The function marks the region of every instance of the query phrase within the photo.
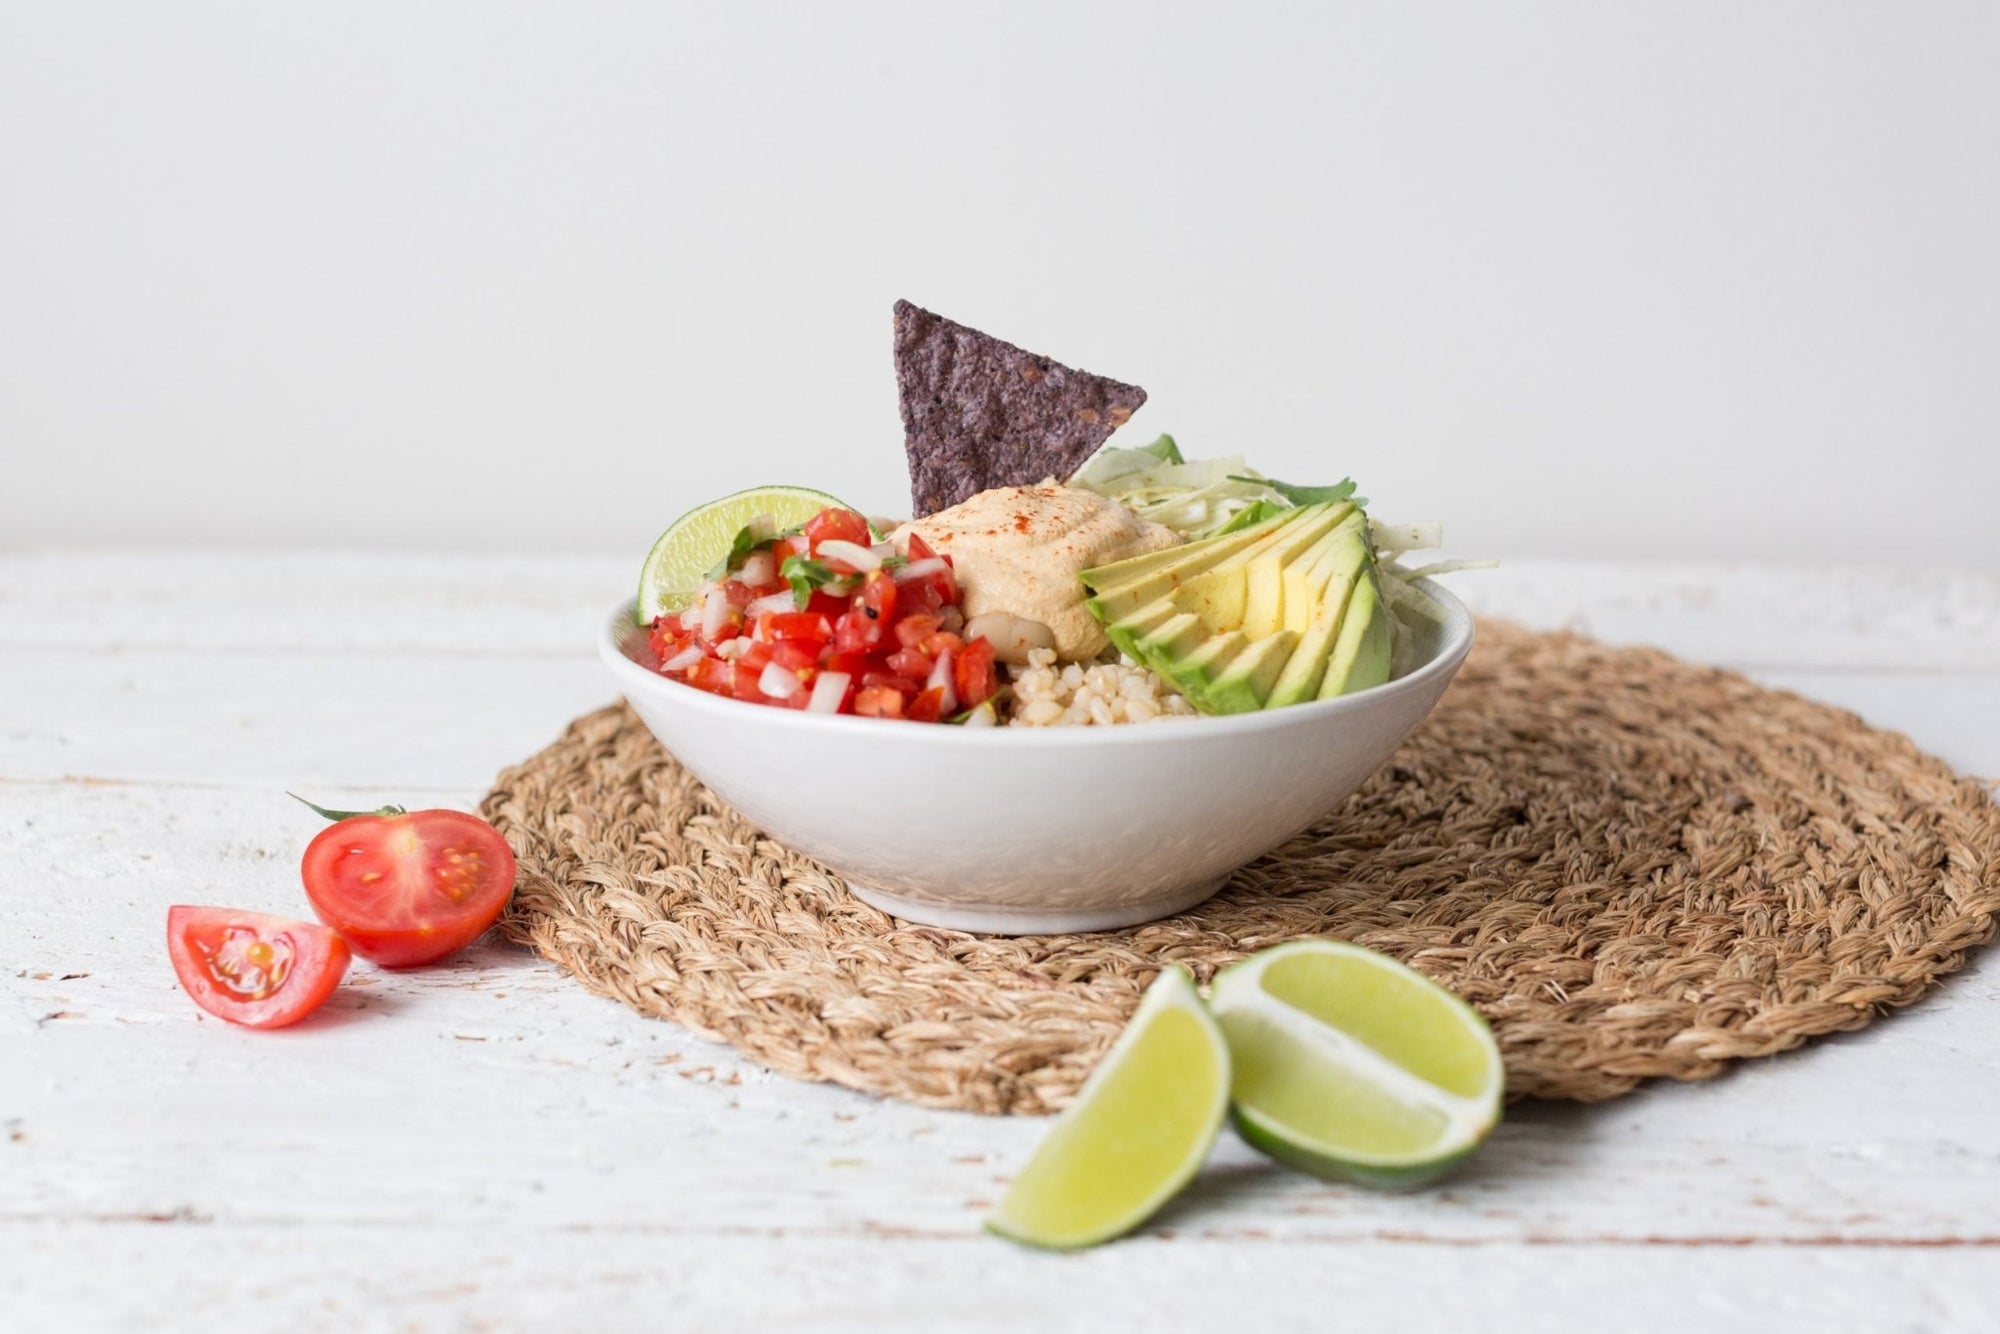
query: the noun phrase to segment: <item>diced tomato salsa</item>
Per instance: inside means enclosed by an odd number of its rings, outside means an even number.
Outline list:
[[[830,506],[798,531],[755,543],[703,585],[687,609],[655,620],[649,637],[664,676],[738,700],[804,710],[930,722],[948,720],[991,699],[999,690],[994,647],[984,636],[967,640],[952,560],[912,535],[906,556],[872,540],[865,518],[854,511]]]

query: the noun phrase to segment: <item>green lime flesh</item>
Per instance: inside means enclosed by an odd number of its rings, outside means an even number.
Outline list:
[[[1460,999],[1402,964],[1349,943],[1314,940],[1276,947],[1220,974],[1211,1003],[1231,1048],[1233,1120],[1243,1139],[1274,1158],[1314,1175],[1382,1188],[1407,1189],[1433,1181],[1474,1152],[1499,1119],[1505,1077],[1497,1047],[1483,1019]]]
[[[827,507],[851,508],[834,496],[814,489],[791,486],[765,486],[738,492],[704,504],[680,516],[658,538],[642,564],[634,620],[646,626],[663,614],[684,608],[714,566],[726,556],[737,533],[758,517],[769,517],[779,531],[799,526]]]
[[[1184,971],[1175,966],[1160,974],[1129,1027],[1014,1180],[988,1227],[997,1234],[1036,1247],[1067,1250],[1099,1244],[1137,1228],[1200,1170],[1227,1112],[1230,1069],[1227,1044]]]

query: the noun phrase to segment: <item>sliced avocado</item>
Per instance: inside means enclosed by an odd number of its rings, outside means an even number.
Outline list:
[[[1199,701],[1229,669],[1238,657],[1251,646],[1240,630],[1212,635],[1190,652],[1182,656],[1156,658],[1147,664],[1192,701]]]
[[[1328,555],[1314,568],[1320,582],[1314,592],[1312,613],[1291,658],[1272,690],[1265,707],[1280,707],[1318,698],[1352,592],[1370,567],[1367,543],[1358,530],[1344,527],[1334,535]]]
[[[1365,516],[1348,505],[1337,506],[1336,523],[1318,531],[1311,543],[1269,545],[1253,560],[1249,573],[1250,589],[1243,626],[1246,633],[1257,639],[1286,628],[1301,635],[1310,628],[1314,611],[1319,605],[1327,567],[1346,542],[1355,541],[1366,522]]]
[[[1172,661],[1190,655],[1211,637],[1211,632],[1195,614],[1175,611],[1157,625],[1154,629],[1135,640],[1131,656],[1145,663]]]
[[[1265,708],[1276,708],[1315,699],[1324,677],[1330,651],[1337,635],[1340,608],[1336,608],[1334,613],[1297,638],[1297,645],[1267,697]]]
[[[1242,628],[1250,639],[1259,639],[1279,627],[1258,628],[1252,616],[1262,619],[1270,588],[1260,580],[1260,569],[1281,570],[1303,559],[1342,519],[1345,506],[1334,506],[1319,514],[1310,512],[1318,507],[1302,509],[1294,521],[1184,583],[1169,596],[1177,606],[1201,616],[1215,630]]]
[[[1245,632],[1253,638],[1262,638],[1284,628],[1303,630],[1304,614],[1299,617],[1301,624],[1293,627],[1285,607],[1287,594],[1297,579],[1291,572],[1313,569],[1330,535],[1359,520],[1359,514],[1349,503],[1333,504],[1323,520],[1288,531],[1249,554],[1246,576],[1247,590],[1242,624]]]
[[[1146,604],[1181,589],[1193,579],[1247,552],[1259,549],[1302,518],[1313,518],[1306,510],[1288,510],[1270,522],[1217,538],[1207,538],[1088,570],[1078,576],[1091,595],[1083,600],[1092,615],[1106,623],[1128,616]]]
[[[1326,699],[1381,684],[1390,679],[1391,629],[1389,613],[1383,601],[1373,564],[1363,571],[1351,594],[1316,698]]]
[[[1271,518],[1245,529],[1139,555],[1080,572],[1079,579],[1094,593],[1108,592],[1133,580],[1199,555],[1214,554],[1218,560],[1243,546],[1247,546],[1295,517],[1299,511],[1287,508]]]
[[[1257,525],[1083,572],[1088,606],[1121,651],[1157,672],[1205,713],[1240,713],[1336,695],[1388,680],[1391,625],[1376,575],[1365,514],[1344,499],[1296,507]]]
[[[1368,544],[1366,516],[1356,511],[1326,542],[1315,548],[1312,563],[1285,570],[1283,626],[1302,634],[1311,628],[1316,616],[1330,599],[1335,613],[1345,604],[1349,590],[1346,583],[1328,590],[1329,580],[1339,571],[1351,573],[1372,563],[1372,553]]]
[[[1265,707],[1272,688],[1297,645],[1299,637],[1287,630],[1251,643],[1231,659],[1221,675],[1198,692],[1188,691],[1205,712],[1222,714],[1258,711]]]
[[[1120,652],[1135,659],[1139,657],[1136,646],[1138,641],[1158,629],[1163,622],[1177,614],[1172,604],[1161,599],[1127,616],[1107,624],[1105,628],[1107,635]]]

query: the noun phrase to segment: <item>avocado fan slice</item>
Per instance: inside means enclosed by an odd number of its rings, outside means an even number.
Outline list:
[[[1300,580],[1311,588],[1311,605],[1293,655],[1270,692],[1266,707],[1278,707],[1317,699],[1332,657],[1352,591],[1370,565],[1371,557],[1365,534],[1365,524],[1344,525],[1329,537],[1311,569]],[[1288,589],[1285,605],[1289,612],[1296,604]]]
[[[1379,578],[1372,562],[1362,572],[1353,589],[1317,695],[1322,700],[1385,683],[1390,678],[1392,643],[1390,616],[1380,590]]]
[[[1122,652],[1160,674],[1204,713],[1237,713],[1324,698],[1383,682],[1388,676],[1389,619],[1376,578],[1365,513],[1348,501],[1329,501],[1288,510],[1265,523],[1083,572],[1087,605]]]

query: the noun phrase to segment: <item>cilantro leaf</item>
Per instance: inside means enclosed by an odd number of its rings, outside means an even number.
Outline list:
[[[709,571],[708,577],[712,579],[722,579],[740,569],[749,556],[762,545],[768,545],[776,539],[765,539],[761,544],[754,528],[746,525],[736,533],[727,552],[721,561]]]
[[[792,589],[795,607],[801,610],[805,609],[813,592],[841,578],[823,562],[795,555],[786,559],[780,570],[781,577],[787,581]]]

